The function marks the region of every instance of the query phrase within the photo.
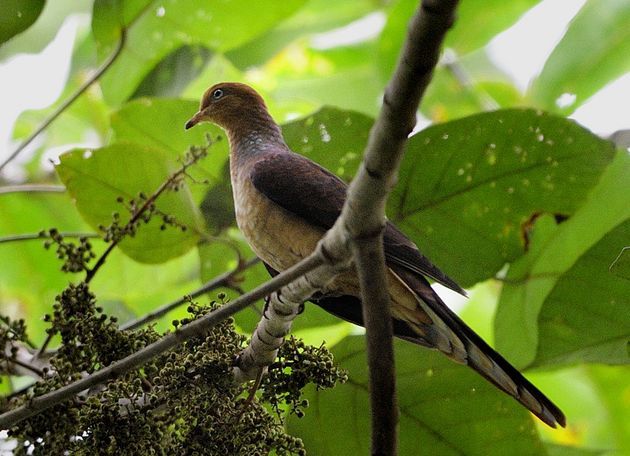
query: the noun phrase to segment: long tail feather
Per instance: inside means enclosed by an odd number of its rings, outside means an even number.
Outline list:
[[[401,335],[406,339],[425,345],[428,343],[443,352],[454,360],[468,365],[497,387],[514,398],[544,422],[550,426],[555,428],[558,423],[563,428],[566,424],[566,419],[563,413],[554,403],[529,381],[513,366],[492,348],[452,311],[446,306],[437,294],[423,278],[402,272],[402,279],[409,286],[418,297],[418,301],[422,310],[428,314],[433,321],[433,331],[428,331],[424,328],[419,328],[420,340],[416,340],[408,334]],[[448,344],[444,344],[444,339],[448,340]],[[414,325],[409,324],[412,330]]]

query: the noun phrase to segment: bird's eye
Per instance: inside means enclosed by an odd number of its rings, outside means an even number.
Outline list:
[[[222,89],[216,89],[212,94],[213,99],[217,100],[221,98],[222,97],[224,93]]]

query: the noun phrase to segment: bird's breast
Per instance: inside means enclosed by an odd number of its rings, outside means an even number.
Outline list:
[[[310,254],[325,232],[310,225],[301,218],[284,209],[257,190],[247,176],[233,176],[233,192],[237,224],[251,247],[258,257],[278,271],[285,270]]]

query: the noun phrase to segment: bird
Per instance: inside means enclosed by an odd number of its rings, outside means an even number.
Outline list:
[[[272,276],[292,266],[313,252],[318,242],[333,225],[340,214],[346,198],[347,184],[335,175],[311,160],[289,149],[285,141],[280,127],[271,116],[262,97],[249,85],[233,82],[223,82],[211,86],[202,96],[199,109],[184,126],[187,130],[202,122],[213,122],[226,132],[230,149],[229,166],[237,225],[254,252],[262,261]],[[394,336],[441,352],[454,361],[469,366],[499,389],[512,397],[550,427],[566,426],[565,415],[556,405],[478,335],[445,304],[431,286],[430,279],[464,295],[464,290],[421,253],[416,245],[388,220],[384,230],[383,239]],[[359,325],[363,324],[358,276],[353,269],[339,275],[324,289],[310,300],[335,316]]]

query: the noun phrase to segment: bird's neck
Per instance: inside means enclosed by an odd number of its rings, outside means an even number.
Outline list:
[[[276,124],[268,113],[264,112],[257,116],[244,119],[232,128],[227,129],[232,161],[239,162],[249,161],[254,157],[273,151],[280,151],[289,150],[283,138],[280,127]]]

